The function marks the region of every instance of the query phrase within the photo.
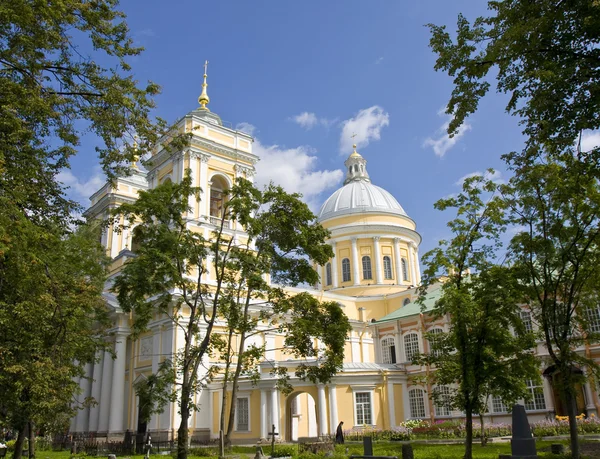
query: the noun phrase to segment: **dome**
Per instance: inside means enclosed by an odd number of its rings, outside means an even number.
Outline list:
[[[387,191],[365,180],[350,181],[332,194],[324,203],[318,213],[318,219],[321,221],[340,216],[358,213],[385,213],[408,217],[408,216],[396,199]]]

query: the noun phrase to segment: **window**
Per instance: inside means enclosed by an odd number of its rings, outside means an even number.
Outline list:
[[[388,256],[384,256],[383,259],[383,266],[384,278],[387,279],[393,279],[392,272],[392,267],[391,258]]]
[[[424,391],[421,389],[411,389],[409,392],[409,396],[410,412],[411,418],[424,418],[425,414]]]
[[[525,410],[542,410],[546,409],[546,406],[543,391],[543,386],[537,385],[531,379],[527,381],[527,388],[531,395],[531,400],[525,402]]]
[[[210,216],[213,217],[220,218],[218,219],[224,218],[223,211],[224,204],[225,200],[225,191],[227,188],[227,184],[225,180],[221,177],[215,175],[212,180],[210,191]]]
[[[415,358],[419,353],[419,344],[418,335],[415,333],[410,333],[404,336],[405,356],[407,362],[412,362],[413,358]]]
[[[595,333],[600,333],[600,308],[587,308],[588,328],[588,332]]]
[[[404,298],[403,305],[404,306],[406,306],[411,303],[411,302],[410,298],[406,298],[405,300]]]
[[[501,398],[497,396],[493,396],[492,399],[492,412],[495,413],[507,413],[508,409]]]
[[[239,431],[249,431],[249,398],[245,397],[237,398],[236,415],[237,425],[236,430]]]
[[[404,258],[402,258],[401,261],[402,274],[403,278],[404,281],[408,281],[408,267],[407,260]]]
[[[382,363],[391,364],[396,363],[396,355],[394,337],[387,337],[382,339],[381,343],[382,353]]]
[[[356,425],[372,425],[371,399],[371,392],[356,392],[355,395],[356,422]]]
[[[529,333],[533,331],[532,321],[531,317],[531,313],[528,311],[521,311],[520,314],[521,319],[523,323],[525,330],[525,331]]]
[[[435,348],[438,343],[440,337],[439,335],[444,331],[440,328],[434,328],[428,331],[429,335],[428,337],[430,352],[431,354],[437,357],[441,354],[441,350],[439,349],[435,349]]]
[[[439,386],[434,389],[435,394],[434,401],[434,406],[435,416],[451,416],[451,408],[450,389],[446,386]]]
[[[299,396],[296,396],[292,399],[290,409],[292,417],[293,416],[298,416],[300,415],[298,399]]]
[[[350,269],[350,262],[348,258],[344,258],[342,261],[342,281],[345,282],[350,282],[351,278]]]
[[[332,270],[331,263],[327,263],[326,266],[326,285],[328,286],[332,285]]]
[[[371,261],[370,256],[363,256],[362,258],[363,274],[363,279],[367,280],[372,279]]]

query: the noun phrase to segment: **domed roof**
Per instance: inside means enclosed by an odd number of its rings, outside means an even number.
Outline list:
[[[318,220],[322,221],[339,216],[358,213],[385,213],[409,217],[396,199],[387,191],[371,183],[366,168],[366,160],[354,150],[345,162],[347,173],[344,186],[333,193],[324,203],[318,213]]]
[[[326,200],[318,213],[319,222],[325,220],[335,217],[349,214],[369,212],[382,213],[390,213],[406,217],[408,216],[396,199],[387,191],[367,181],[352,181],[336,191]]]

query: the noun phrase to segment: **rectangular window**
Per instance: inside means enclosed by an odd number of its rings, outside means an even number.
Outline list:
[[[529,311],[521,311],[520,314],[521,319],[524,325],[526,332],[530,333],[531,332],[533,331],[533,327],[532,323],[531,314]]]
[[[600,308],[590,308],[587,310],[588,322],[588,331],[592,333],[600,333]]]
[[[531,394],[531,400],[525,402],[525,410],[542,410],[546,409],[545,400],[543,390],[543,386],[540,385],[538,386],[534,384],[533,380],[527,380],[527,386],[528,390]]]
[[[356,392],[355,395],[356,421],[356,425],[372,425],[371,400],[371,392]]]
[[[249,431],[249,398],[244,397],[242,398],[237,398],[236,416],[237,422],[237,431]]]
[[[492,396],[492,409],[493,413],[507,413],[508,409],[500,397],[496,396]]]

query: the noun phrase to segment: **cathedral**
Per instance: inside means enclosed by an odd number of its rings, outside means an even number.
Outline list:
[[[329,241],[335,255],[323,266],[316,266],[321,281],[313,288],[289,288],[290,293],[308,291],[324,301],[339,302],[353,327],[346,341],[343,369],[326,385],[291,379],[294,391],[287,396],[277,390],[270,368],[280,362],[293,373],[294,363],[280,351],[284,337],[269,331],[255,335],[257,345],[266,344],[265,361],[260,364],[262,377],[257,384],[242,378],[236,400],[236,415],[233,440],[239,443],[250,443],[267,438],[273,425],[282,442],[335,434],[338,423],[343,421],[345,430],[366,428],[393,429],[406,420],[419,419],[432,420],[461,419],[464,414],[435,403],[430,396],[433,388],[414,377],[424,375],[432,369],[411,364],[413,354],[430,352],[426,334],[446,331],[448,325],[445,319],[434,319],[428,315],[440,294],[439,285],[431,288],[423,307],[414,303],[420,279],[419,246],[421,239],[416,225],[394,196],[374,183],[368,172],[366,160],[354,146],[345,163],[346,176],[343,185],[325,200],[318,213],[318,221],[331,232]],[[104,219],[115,206],[135,200],[139,191],[151,189],[167,181],[179,182],[189,168],[193,185],[203,189],[201,200],[190,199],[189,222],[207,237],[222,221],[221,204],[226,191],[239,176],[252,180],[259,157],[252,152],[253,137],[225,126],[218,115],[209,110],[205,76],[199,107],[178,120],[174,129],[192,134],[191,143],[184,151],[170,152],[157,144],[147,170],[134,165],[130,174],[102,187],[91,196],[91,205],[86,214],[89,219]],[[177,404],[171,404],[147,423],[141,423],[139,401],[134,389],[135,383],[158,371],[161,361],[175,354],[183,341],[181,334],[168,318],[156,318],[150,324],[149,331],[135,340],[131,339],[130,316],[122,312],[114,295],[107,290],[105,300],[112,312],[115,360],[107,352],[87,367],[88,378],[82,378],[80,400],[92,396],[98,404],[78,411],[69,428],[73,434],[89,434],[110,439],[122,438],[125,432],[150,432],[154,439],[173,440],[180,422]],[[204,385],[194,400],[199,409],[190,420],[190,437],[201,442],[218,438],[222,386],[216,381]],[[529,382],[532,398],[524,403],[532,421],[547,418],[564,412],[549,378],[543,378],[542,386]],[[110,228],[102,235],[102,242],[112,260],[110,276],[114,278],[136,249],[130,232]],[[595,385],[587,383],[581,387],[578,402],[579,411],[597,415],[600,406]],[[500,399],[491,398],[485,422],[506,422],[510,420],[508,409]],[[225,231],[242,233],[236,222],[225,221]],[[534,327],[528,311],[523,310],[523,319],[527,327]],[[537,351],[542,357],[548,354],[540,343]],[[207,283],[211,282],[210,272],[205,274]]]

